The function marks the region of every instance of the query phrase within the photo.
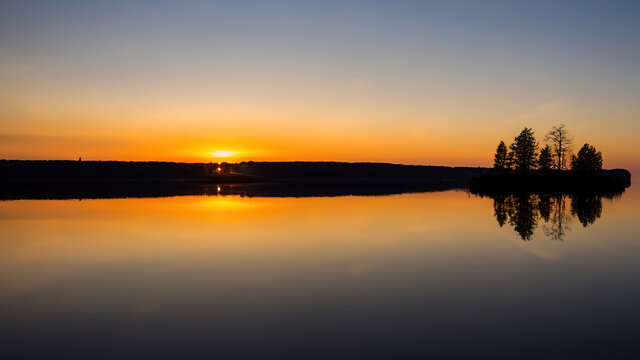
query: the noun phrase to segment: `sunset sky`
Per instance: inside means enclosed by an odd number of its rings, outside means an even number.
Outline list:
[[[552,125],[565,123],[575,139],[574,153],[586,141],[603,151],[605,168],[621,167],[640,171],[640,1],[202,1],[60,1],[0,0],[0,159],[162,160],[195,162],[260,160],[275,161],[301,160],[374,161],[414,164],[490,166],[498,141],[511,141],[524,126],[532,127],[540,141]]]

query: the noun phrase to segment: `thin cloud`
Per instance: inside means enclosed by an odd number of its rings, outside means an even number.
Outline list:
[[[527,111],[517,115],[511,118],[510,121],[515,123],[519,123],[528,122],[534,120],[538,120],[547,118],[552,115],[556,114],[565,108],[566,108],[567,104],[564,100],[551,100],[543,103]]]

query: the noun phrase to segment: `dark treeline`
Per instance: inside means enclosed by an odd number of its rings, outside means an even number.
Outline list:
[[[485,168],[405,165],[381,163],[302,162],[245,162],[236,164],[102,161],[34,161],[0,160],[0,197],[4,199],[29,198],[76,198],[144,196],[167,196],[183,194],[202,194],[202,187],[198,185],[166,184],[172,182],[216,184],[267,183],[282,183],[271,187],[281,189],[285,186],[291,189],[285,196],[320,196],[324,194],[343,195],[361,195],[426,191],[437,189],[470,188],[479,193],[488,193],[497,189],[511,191],[514,184],[535,184],[538,191],[555,190],[561,188],[568,191],[576,189],[575,173],[556,172],[539,181],[531,176],[532,171],[500,170]],[[595,173],[607,175],[594,177],[588,172],[597,186],[583,179],[579,183],[586,188],[605,188],[618,190],[627,186],[630,181],[630,174],[625,170],[601,170]],[[523,178],[513,182],[515,176]]]
[[[378,195],[447,190],[467,187],[471,178],[489,170],[485,168],[458,168],[434,166],[412,166],[378,163],[296,162],[247,162],[236,164],[201,164],[154,162],[77,161],[5,161],[0,161],[0,199],[67,199],[90,198],[145,197],[188,195],[219,195],[232,194],[246,196],[330,196],[353,195]],[[223,184],[260,183],[254,186],[228,187]]]
[[[486,168],[431,166],[420,166],[377,163],[309,162],[245,162],[237,164],[152,162],[96,161],[34,161],[0,160],[0,180],[63,180],[152,179],[186,179],[219,180],[219,175],[236,175],[236,180],[257,181],[352,179],[390,179],[399,180],[404,179],[452,182],[461,185],[467,185],[470,178],[487,171]]]
[[[241,173],[254,175],[272,179],[283,180],[312,179],[316,180],[323,179],[425,179],[437,181],[454,182],[465,186],[471,178],[487,171],[487,168],[406,165],[383,163],[356,163],[334,162],[244,162],[232,166],[233,170]]]

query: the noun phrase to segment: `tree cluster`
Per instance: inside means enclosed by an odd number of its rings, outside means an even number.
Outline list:
[[[553,170],[561,171],[567,169],[567,157],[571,149],[573,142],[565,125],[559,125],[553,127],[544,137],[545,144],[541,149],[532,129],[525,127],[508,147],[503,140],[499,142],[494,159],[494,169],[501,171],[507,171],[526,172],[534,170],[545,172]],[[577,154],[571,156],[571,168],[575,171],[596,171],[602,169],[602,154],[589,144],[585,144]]]

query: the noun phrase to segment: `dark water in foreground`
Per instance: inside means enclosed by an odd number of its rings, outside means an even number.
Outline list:
[[[636,358],[640,316],[640,195],[632,187],[619,197],[579,198],[564,196],[479,198],[462,191],[451,191],[381,196],[304,197],[180,196],[176,197],[85,200],[21,200],[0,202],[0,359],[66,358],[258,358],[328,359],[411,358]]]

